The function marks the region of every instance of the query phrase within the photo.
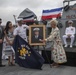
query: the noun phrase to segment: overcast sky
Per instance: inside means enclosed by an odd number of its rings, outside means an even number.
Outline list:
[[[10,22],[11,20],[13,24],[14,22],[15,24],[13,15],[16,15],[18,18],[18,16],[24,9],[28,8],[34,12],[37,16],[39,19],[42,14],[42,10],[45,10],[59,7],[63,6],[63,0],[0,0],[0,18],[2,18],[3,22],[3,24],[7,24],[5,23],[10,20]]]

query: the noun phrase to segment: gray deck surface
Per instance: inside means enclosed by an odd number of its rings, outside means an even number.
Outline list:
[[[4,67],[0,67],[0,75],[76,75],[76,67],[65,66],[61,66],[57,68],[50,68],[49,64],[45,64],[42,66],[42,70],[32,69],[30,69],[17,66],[19,65],[13,66],[9,66],[7,65],[7,60],[3,60],[3,64],[6,64],[6,66]]]
[[[52,68],[48,65],[50,64],[45,64],[42,66],[42,70],[32,69],[31,69],[20,67],[16,64],[16,66],[8,66],[7,61],[8,60],[3,60],[3,64],[7,65],[4,67],[0,67],[0,75],[76,75],[76,67],[67,66],[61,65],[60,67],[56,68]],[[64,49],[66,50],[64,51],[69,52],[76,52],[76,47],[70,48],[69,47]],[[44,49],[46,50],[50,50],[51,48],[50,49],[48,44],[48,48],[47,46],[48,49]],[[43,50],[43,46],[42,49],[39,50]]]

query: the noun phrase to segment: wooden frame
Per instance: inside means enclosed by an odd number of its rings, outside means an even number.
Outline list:
[[[30,25],[29,28],[29,44],[32,45],[45,45],[45,43],[39,41],[41,38],[42,40],[45,39],[45,25]],[[35,36],[36,32],[34,31],[37,29],[39,29],[39,38],[36,40]]]

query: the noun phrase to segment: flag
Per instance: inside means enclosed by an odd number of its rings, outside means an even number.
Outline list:
[[[43,10],[42,15],[42,20],[45,20],[53,18],[61,17],[61,14],[62,8],[63,7],[59,8],[48,10]]]
[[[13,47],[15,51],[15,61],[19,66],[27,68],[40,69],[41,69],[42,65],[43,65],[44,61],[43,57],[37,52],[31,48],[31,46],[24,40],[19,36],[17,35],[14,40]]]

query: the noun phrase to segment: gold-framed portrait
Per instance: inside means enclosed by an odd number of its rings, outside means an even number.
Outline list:
[[[29,44],[32,45],[45,45],[45,42],[43,42],[39,41],[45,39],[45,25],[30,25],[29,28]]]

